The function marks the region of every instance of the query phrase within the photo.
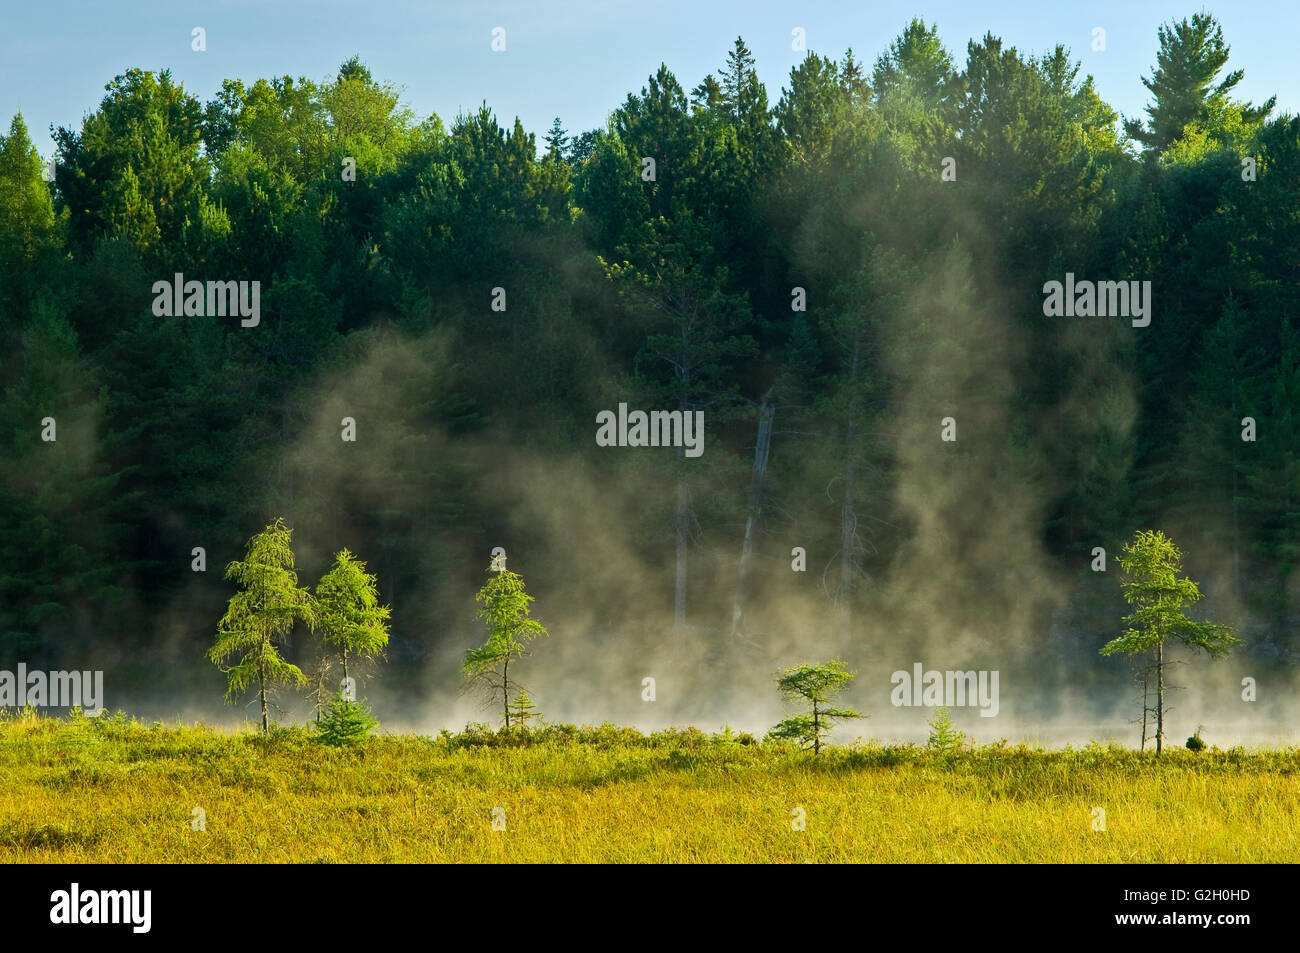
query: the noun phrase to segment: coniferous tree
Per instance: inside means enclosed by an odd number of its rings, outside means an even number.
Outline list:
[[[1139,120],[1126,120],[1125,129],[1130,136],[1156,152],[1162,152],[1181,135],[1189,123],[1206,121],[1228,105],[1230,93],[1244,77],[1244,70],[1233,70],[1216,84],[1216,80],[1228,61],[1229,49],[1223,38],[1221,25],[1209,13],[1197,13],[1176,23],[1162,25],[1158,30],[1160,46],[1152,76],[1141,81],[1155,98],[1147,108],[1149,123],[1145,128]],[[1251,124],[1265,118],[1276,102],[1275,95],[1259,106],[1244,103],[1239,105],[1243,120]]]
[[[388,643],[388,620],[391,614],[391,608],[379,604],[376,576],[366,572],[365,563],[357,558],[346,548],[335,554],[334,564],[316,586],[317,619],[324,643],[333,647],[339,652],[344,679],[350,676],[349,662],[353,657],[372,658],[381,652]]]
[[[555,117],[549,131],[544,138],[547,145],[547,157],[554,162],[559,162],[565,157],[568,140],[567,130],[563,128],[559,117]]]
[[[819,754],[825,736],[834,726],[835,720],[862,717],[857,711],[834,706],[833,700],[855,678],[855,673],[848,671],[839,659],[820,664],[807,664],[790,668],[777,675],[777,686],[783,697],[789,700],[799,700],[808,705],[810,711],[787,717],[769,732],[768,737],[795,740],[806,746],[811,746],[815,755]]]
[[[465,679],[471,684],[483,682],[492,694],[499,692],[506,728],[511,724],[511,699],[510,663],[524,657],[529,643],[548,632],[539,621],[530,617],[530,604],[535,600],[526,592],[522,576],[503,568],[489,568],[491,577],[475,596],[481,607],[476,615],[488,625],[489,633],[486,641],[480,648],[467,651],[462,670]]]
[[[1165,694],[1165,671],[1170,661],[1166,656],[1166,644],[1174,641],[1190,648],[1200,648],[1212,657],[1223,657],[1239,642],[1228,625],[1193,621],[1182,610],[1202,599],[1200,589],[1194,581],[1181,575],[1182,553],[1174,543],[1160,531],[1139,531],[1118,559],[1124,573],[1121,587],[1125,599],[1135,609],[1123,620],[1129,627],[1123,635],[1106,643],[1100,654],[1141,655],[1152,659],[1156,712],[1156,752],[1160,755],[1164,730]]]
[[[280,518],[249,540],[244,560],[231,561],[224,575],[243,588],[230,598],[226,613],[220,621],[216,639],[208,654],[210,661],[219,666],[227,677],[227,701],[233,702],[255,680],[261,712],[261,730],[269,733],[268,693],[279,685],[301,685],[307,682],[301,670],[281,657],[280,646],[296,624],[302,622],[314,627],[318,620],[317,608],[310,592],[299,587],[294,555],[290,546],[291,531]],[[224,665],[233,657],[234,665]]]
[[[53,271],[57,263],[59,244],[50,189],[43,175],[41,159],[31,142],[25,122],[20,112],[13,117],[7,135],[0,135],[0,314],[18,315],[30,306],[38,289],[46,288],[57,279]],[[12,334],[18,322],[12,322],[1,334]],[[8,341],[10,352],[16,342]]]

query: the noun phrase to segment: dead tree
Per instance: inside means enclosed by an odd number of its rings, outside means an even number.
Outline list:
[[[758,409],[757,436],[750,488],[748,493],[746,522],[733,602],[733,607],[730,636],[734,639],[743,637],[741,625],[749,598],[749,580],[755,536],[763,511],[763,487],[769,460],[773,424],[776,408],[770,404],[774,388],[770,388],[762,397]]]

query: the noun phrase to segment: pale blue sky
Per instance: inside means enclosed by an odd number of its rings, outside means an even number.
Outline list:
[[[936,24],[959,65],[968,40],[990,31],[1027,53],[1042,53],[1060,41],[1096,78],[1099,94],[1124,115],[1140,115],[1149,97],[1139,78],[1154,66],[1158,25],[1206,9],[1218,16],[1231,49],[1230,67],[1247,70],[1237,93],[1255,103],[1277,93],[1279,111],[1300,112],[1300,72],[1296,60],[1300,7],[1298,0],[1235,0],[1205,7],[1192,2],[1094,0],[1090,2],[941,0],[895,3],[745,0],[734,2],[655,0],[631,3],[614,0],[472,0],[461,2],[406,0],[132,0],[5,0],[0,36],[0,119],[5,125],[21,109],[43,156],[53,150],[47,127],[76,124],[99,103],[106,82],[129,67],[168,69],[203,101],[213,97],[223,77],[251,79],[288,73],[322,80],[355,52],[378,78],[405,87],[405,100],[421,118],[434,111],[446,121],[486,100],[505,125],[517,115],[539,138],[557,114],[572,133],[602,125],[608,113],[665,61],[688,91],[707,73],[717,71],[737,34],[745,36],[773,104],[800,54],[791,49],[791,29],[804,27],[810,50],[839,58],[848,46],[869,66],[914,15]],[[507,29],[507,52],[491,51],[491,30],[498,25]],[[191,51],[191,28],[207,29],[207,52]],[[1106,28],[1107,51],[1091,51],[1092,28]]]

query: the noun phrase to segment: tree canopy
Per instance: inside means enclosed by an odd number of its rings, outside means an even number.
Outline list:
[[[1300,119],[1234,99],[1242,74],[1214,17],[1198,14],[1159,29],[1146,123],[1121,122],[1068,48],[1023,52],[990,33],[953,50],[933,25],[914,19],[873,61],[851,51],[807,52],[778,91],[765,88],[743,37],[702,77],[678,78],[668,63],[648,63],[644,86],[610,98],[603,128],[530,130],[484,103],[455,117],[414,116],[400,91],[355,56],[319,77],[229,77],[206,103],[165,70],[125,69],[79,123],[57,130],[52,182],[19,115],[0,143],[0,535],[0,554],[0,649],[33,659],[82,659],[95,645],[173,652],[180,612],[217,615],[230,594],[189,562],[195,547],[235,567],[248,530],[276,512],[291,516],[305,569],[318,578],[344,540],[384,581],[366,612],[390,605],[393,649],[415,659],[452,645],[488,545],[530,553],[530,579],[591,631],[628,633],[645,624],[685,652],[776,627],[788,603],[851,651],[923,626],[911,605],[940,604],[950,631],[981,632],[992,614],[1042,649],[1047,590],[1088,603],[1077,572],[1097,546],[1114,551],[1140,527],[1159,525],[1181,541],[1215,608],[1255,621],[1262,640],[1285,652],[1300,591],[1300,271]],[[597,448],[594,418],[619,407],[703,413],[705,456]],[[1151,283],[1151,326],[1116,317],[1045,318],[1041,288],[1069,274],[1081,280]],[[260,283],[258,327],[228,317],[154,314],[152,287],[180,281]],[[245,596],[224,630],[227,647],[268,663],[282,625]],[[339,439],[343,419],[355,421],[357,440]]]

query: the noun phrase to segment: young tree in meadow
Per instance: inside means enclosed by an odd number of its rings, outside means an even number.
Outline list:
[[[1182,553],[1174,543],[1160,531],[1139,531],[1118,559],[1123,571],[1122,591],[1125,599],[1135,610],[1123,619],[1129,626],[1123,635],[1107,643],[1101,650],[1101,654],[1147,655],[1153,657],[1156,701],[1156,753],[1160,755],[1163,736],[1165,645],[1170,639],[1191,648],[1201,648],[1212,657],[1222,657],[1240,642],[1227,625],[1189,620],[1182,610],[1202,599],[1198,584],[1181,574]]]
[[[344,679],[350,676],[349,662],[352,657],[374,658],[388,643],[390,608],[379,604],[376,576],[366,572],[365,563],[345,548],[336,554],[333,566],[318,583],[315,592],[323,641],[337,650],[341,659]]]
[[[928,742],[931,748],[941,751],[948,751],[959,749],[966,740],[966,736],[952,723],[949,708],[945,707],[938,707],[933,718],[928,724],[930,728]]]
[[[530,617],[530,605],[534,600],[525,590],[523,576],[502,568],[489,570],[493,577],[476,593],[476,600],[482,605],[475,616],[489,625],[489,638],[480,648],[468,650],[462,670],[467,682],[484,682],[493,696],[500,691],[506,728],[511,724],[511,705],[509,671],[511,661],[523,657],[527,644],[538,637],[549,635],[539,621]]]
[[[333,700],[341,695],[340,688],[335,684],[336,664],[335,656],[328,654],[322,654],[306,677],[308,686],[307,696],[315,710],[317,723],[320,724],[325,710]]]
[[[314,628],[317,623],[317,609],[311,593],[298,585],[294,555],[290,546],[291,531],[280,518],[250,539],[244,561],[233,561],[226,567],[225,578],[235,580],[243,589],[230,598],[226,613],[220,622],[216,640],[208,653],[209,660],[221,667],[231,657],[238,658],[234,665],[221,668],[228,680],[226,700],[232,703],[256,678],[260,700],[262,732],[269,733],[267,692],[280,684],[305,685],[306,678],[299,668],[281,657],[278,646],[300,620]]]
[[[516,725],[525,726],[528,720],[541,717],[541,713],[537,709],[528,692],[525,688],[521,688],[509,705],[509,709]]]
[[[811,744],[815,755],[819,753],[823,737],[834,725],[831,719],[855,718],[864,717],[853,709],[832,707],[831,700],[855,678],[855,673],[846,670],[842,662],[837,659],[819,665],[807,664],[788,669],[777,675],[778,689],[787,700],[803,700],[811,707],[811,711],[786,718],[768,733],[768,738],[797,740],[804,746]]]
[[[325,744],[337,747],[356,745],[365,739],[378,722],[364,701],[356,701],[346,698],[340,693],[327,704],[318,719],[316,737]]]

